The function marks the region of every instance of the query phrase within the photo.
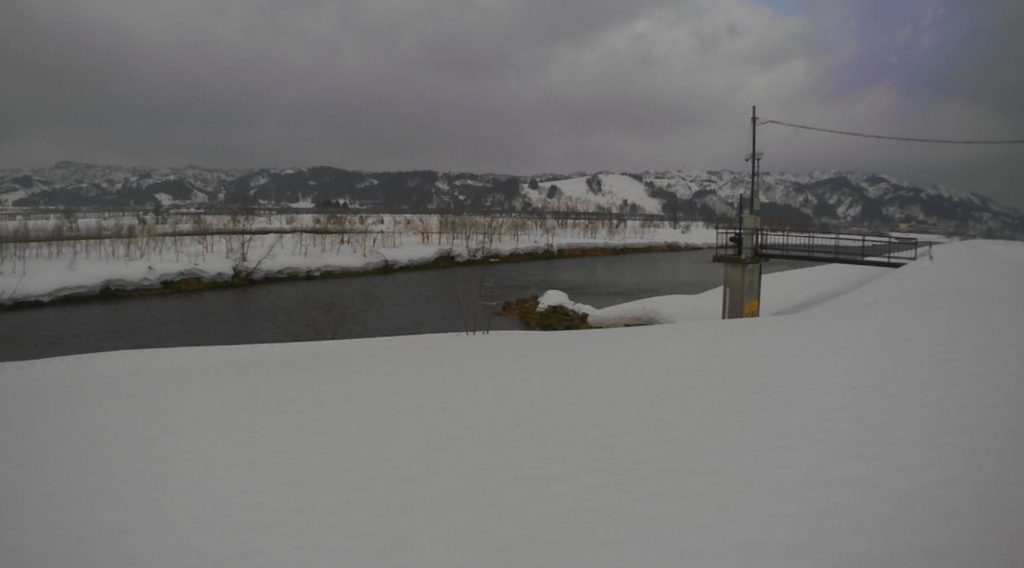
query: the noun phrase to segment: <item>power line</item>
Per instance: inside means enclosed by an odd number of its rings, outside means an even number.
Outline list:
[[[759,126],[772,124],[804,130],[849,136],[884,140],[908,142],[940,144],[983,145],[1017,145],[1024,144],[1024,139],[1006,140],[968,140],[912,137],[878,135],[817,127],[773,120],[758,121]]]

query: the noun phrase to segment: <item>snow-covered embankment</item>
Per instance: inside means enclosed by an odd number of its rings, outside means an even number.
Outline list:
[[[559,290],[550,290],[540,296],[537,309],[541,311],[551,306],[559,305],[588,316],[589,325],[602,328],[715,320],[721,318],[722,287],[718,287],[698,294],[663,296],[643,299],[599,309],[589,305],[575,302],[565,293]],[[893,269],[865,266],[823,265],[764,275],[762,283],[762,315],[779,315],[798,311],[837,297],[887,273]]]
[[[133,239],[88,240],[56,243],[46,242],[22,245],[0,242],[0,305],[24,302],[45,302],[72,296],[87,296],[107,290],[149,290],[189,278],[202,283],[225,282],[240,278],[245,281],[338,273],[368,272],[384,268],[398,268],[427,264],[442,256],[461,261],[488,256],[496,257],[572,249],[605,248],[623,249],[668,246],[704,246],[714,243],[714,230],[700,227],[678,230],[667,227],[641,227],[637,221],[613,234],[575,234],[554,224],[520,234],[508,232],[484,238],[479,234],[455,236],[449,233],[447,241],[435,236],[426,244],[414,228],[399,226],[393,216],[381,216],[390,223],[387,232],[352,235],[261,234],[212,237],[140,237]]]
[[[1018,284],[1024,275],[1024,244],[1004,242],[965,242],[935,248],[935,256],[880,276],[849,292],[786,316],[564,333],[509,332],[475,336],[443,335],[315,343],[119,352],[0,365],[0,564],[14,566],[512,566],[644,566],[803,567],[837,566],[1018,567],[1024,563],[1024,359]]]

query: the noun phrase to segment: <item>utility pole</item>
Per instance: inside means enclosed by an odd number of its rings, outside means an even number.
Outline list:
[[[759,213],[759,203],[760,162],[763,156],[763,152],[757,152],[757,133],[758,119],[756,106],[752,106],[751,127],[752,138],[751,147],[751,153],[746,156],[745,160],[751,163],[749,214],[756,215]]]
[[[751,152],[747,158],[751,165],[751,193],[749,214],[755,214],[755,201],[757,198],[756,165],[758,161],[756,156],[757,152],[757,124],[756,105],[752,107],[751,126],[752,139]]]
[[[735,255],[717,255],[713,260],[724,263],[724,282],[722,311],[723,319],[750,317],[757,317],[759,313],[762,267],[757,248],[760,225],[759,212],[759,191],[760,161],[764,154],[757,151],[757,132],[758,120],[756,106],[753,105],[751,119],[751,152],[745,157],[751,164],[751,170],[749,206],[744,210],[742,197],[739,203],[740,224],[732,238],[737,245]]]

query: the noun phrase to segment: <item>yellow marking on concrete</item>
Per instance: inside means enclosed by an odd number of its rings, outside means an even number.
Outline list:
[[[744,307],[744,317],[759,317],[759,300],[754,299],[747,302]]]

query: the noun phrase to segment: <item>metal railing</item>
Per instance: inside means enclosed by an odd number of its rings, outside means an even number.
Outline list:
[[[759,229],[753,232],[753,247],[756,257],[764,259],[779,259],[802,260],[830,263],[883,266],[900,266],[917,259],[918,239],[885,235],[850,234]],[[742,239],[749,238],[750,234],[736,228],[719,228],[716,235],[716,256],[723,260],[741,257]]]

